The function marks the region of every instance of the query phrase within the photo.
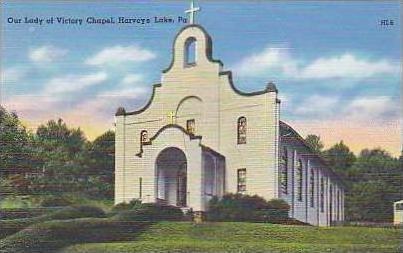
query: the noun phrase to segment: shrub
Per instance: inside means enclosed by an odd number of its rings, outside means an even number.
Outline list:
[[[92,206],[84,205],[77,205],[75,206],[69,206],[48,215],[49,220],[62,220],[69,219],[84,218],[89,217],[100,218],[105,217],[105,215],[104,211],[100,208]]]
[[[150,223],[134,222],[130,223],[97,218],[88,218],[86,219],[49,221],[33,225],[13,235],[1,240],[0,247],[0,252],[26,253],[27,252],[55,252],[60,249],[69,245],[79,243],[109,242],[114,241],[131,241],[135,239],[139,232],[144,231]]]
[[[140,207],[141,205],[141,200],[136,199],[132,199],[129,203],[123,202],[116,205],[112,208],[112,211],[121,211],[135,209]]]
[[[125,221],[179,221],[184,219],[184,215],[181,209],[177,207],[171,206],[150,203],[146,204],[142,204],[139,208],[136,209],[123,211],[116,215],[114,219]]]
[[[43,207],[55,207],[64,206],[68,206],[72,204],[72,202],[66,198],[62,196],[49,196],[42,200],[41,205]]]
[[[241,221],[264,222],[277,222],[288,219],[289,206],[285,201],[277,199],[268,201],[256,195],[252,196],[239,194],[226,194],[221,200],[215,197],[210,201],[209,210],[207,214],[207,219],[213,221]]]
[[[0,239],[5,237],[13,234],[33,224],[53,220],[64,220],[82,218],[92,217],[97,218],[105,217],[103,210],[97,207],[89,206],[70,206],[68,207],[64,207],[63,209],[51,212],[51,213],[36,217],[30,218],[19,219],[9,220],[4,220],[0,221]]]
[[[290,208],[289,206],[284,200],[280,199],[273,199],[267,202],[268,206],[267,210],[266,211],[266,221],[271,222],[285,222],[289,219],[288,215]]]
[[[47,208],[14,208],[12,209],[0,209],[0,220],[14,219],[29,218],[39,216],[48,213],[50,210]]]

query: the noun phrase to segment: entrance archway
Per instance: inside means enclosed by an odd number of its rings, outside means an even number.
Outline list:
[[[187,206],[187,160],[184,152],[180,149],[174,147],[170,147],[161,151],[157,157],[156,162],[156,180],[157,202],[162,204],[173,205],[183,207]]]

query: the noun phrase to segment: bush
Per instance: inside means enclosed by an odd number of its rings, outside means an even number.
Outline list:
[[[266,221],[271,222],[285,222],[289,219],[288,215],[290,208],[289,206],[284,200],[280,199],[273,199],[267,202],[268,206],[266,212]]]
[[[63,220],[68,219],[85,218],[89,217],[100,218],[105,217],[105,215],[104,211],[100,208],[92,206],[84,205],[77,205],[75,206],[69,206],[62,209],[53,213],[48,215],[49,220]]]
[[[112,221],[107,219],[95,218],[85,218],[87,219],[69,220],[63,220],[49,221],[33,225],[13,235],[1,240],[0,247],[0,252],[26,253],[27,252],[55,252],[59,249],[73,244],[82,243],[107,242],[116,241],[133,241],[139,233],[148,227],[149,223],[135,222],[129,222]]]
[[[0,209],[0,220],[14,219],[29,218],[36,217],[45,214],[49,212],[49,208],[14,208],[12,209]]]
[[[62,196],[49,196],[42,200],[41,205],[43,207],[53,207],[68,206],[72,204],[72,202],[66,198]]]
[[[140,207],[141,205],[141,200],[135,199],[134,199],[129,202],[130,203],[123,202],[116,205],[112,208],[112,211],[121,211],[135,209]]]
[[[151,222],[158,221],[179,221],[184,219],[184,215],[181,209],[177,207],[173,206],[169,206],[156,204],[152,203],[148,203],[146,204],[142,204],[139,208],[131,210],[122,211],[113,218],[123,221],[153,221]]]
[[[268,201],[256,195],[252,196],[239,194],[226,194],[221,200],[215,197],[210,201],[209,210],[207,214],[207,219],[213,221],[240,221],[263,222],[277,222],[288,219],[289,206],[285,201],[278,199]]]
[[[64,207],[63,209],[51,212],[51,213],[36,217],[30,218],[19,219],[9,220],[4,220],[0,221],[0,239],[5,237],[13,234],[33,224],[53,220],[63,220],[92,217],[95,218],[101,218],[106,216],[102,209],[96,207],[90,206],[70,206],[68,207]]]

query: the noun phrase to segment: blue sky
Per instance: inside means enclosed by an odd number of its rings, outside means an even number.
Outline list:
[[[319,133],[328,146],[342,138],[356,151],[364,147],[382,147],[395,154],[399,154],[400,44],[400,6],[398,1],[365,2],[289,1],[285,2],[253,1],[197,1],[203,10],[198,14],[196,21],[207,29],[213,40],[214,57],[223,61],[226,70],[233,70],[236,85],[240,90],[249,91],[263,89],[268,81],[276,82],[282,102],[282,119],[293,124],[302,134]],[[37,17],[41,18],[60,17],[86,18],[93,16],[98,18],[123,16],[128,17],[185,16],[184,12],[189,6],[189,1],[119,1],[99,3],[60,2],[14,3],[5,1],[2,14],[3,45],[2,50],[2,70],[3,76],[1,101],[8,109],[17,111],[27,121],[27,125],[33,128],[49,119],[61,117],[71,124],[82,127],[91,138],[112,127],[116,106],[123,105],[130,110],[136,109],[147,101],[153,83],[159,82],[162,70],[168,66],[171,60],[171,49],[174,36],[184,24],[110,25],[59,25],[9,24],[7,18]],[[394,26],[379,25],[382,19],[393,20]]]

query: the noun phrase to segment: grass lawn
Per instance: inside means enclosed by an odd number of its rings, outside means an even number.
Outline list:
[[[397,229],[389,228],[338,227],[325,228],[301,226],[292,226],[251,223],[208,223],[200,225],[194,225],[188,222],[160,222],[151,226],[132,241],[128,242],[96,243],[78,244],[65,248],[60,252],[67,253],[140,252],[378,252],[399,252],[403,250],[399,240],[402,236],[402,231]]]

